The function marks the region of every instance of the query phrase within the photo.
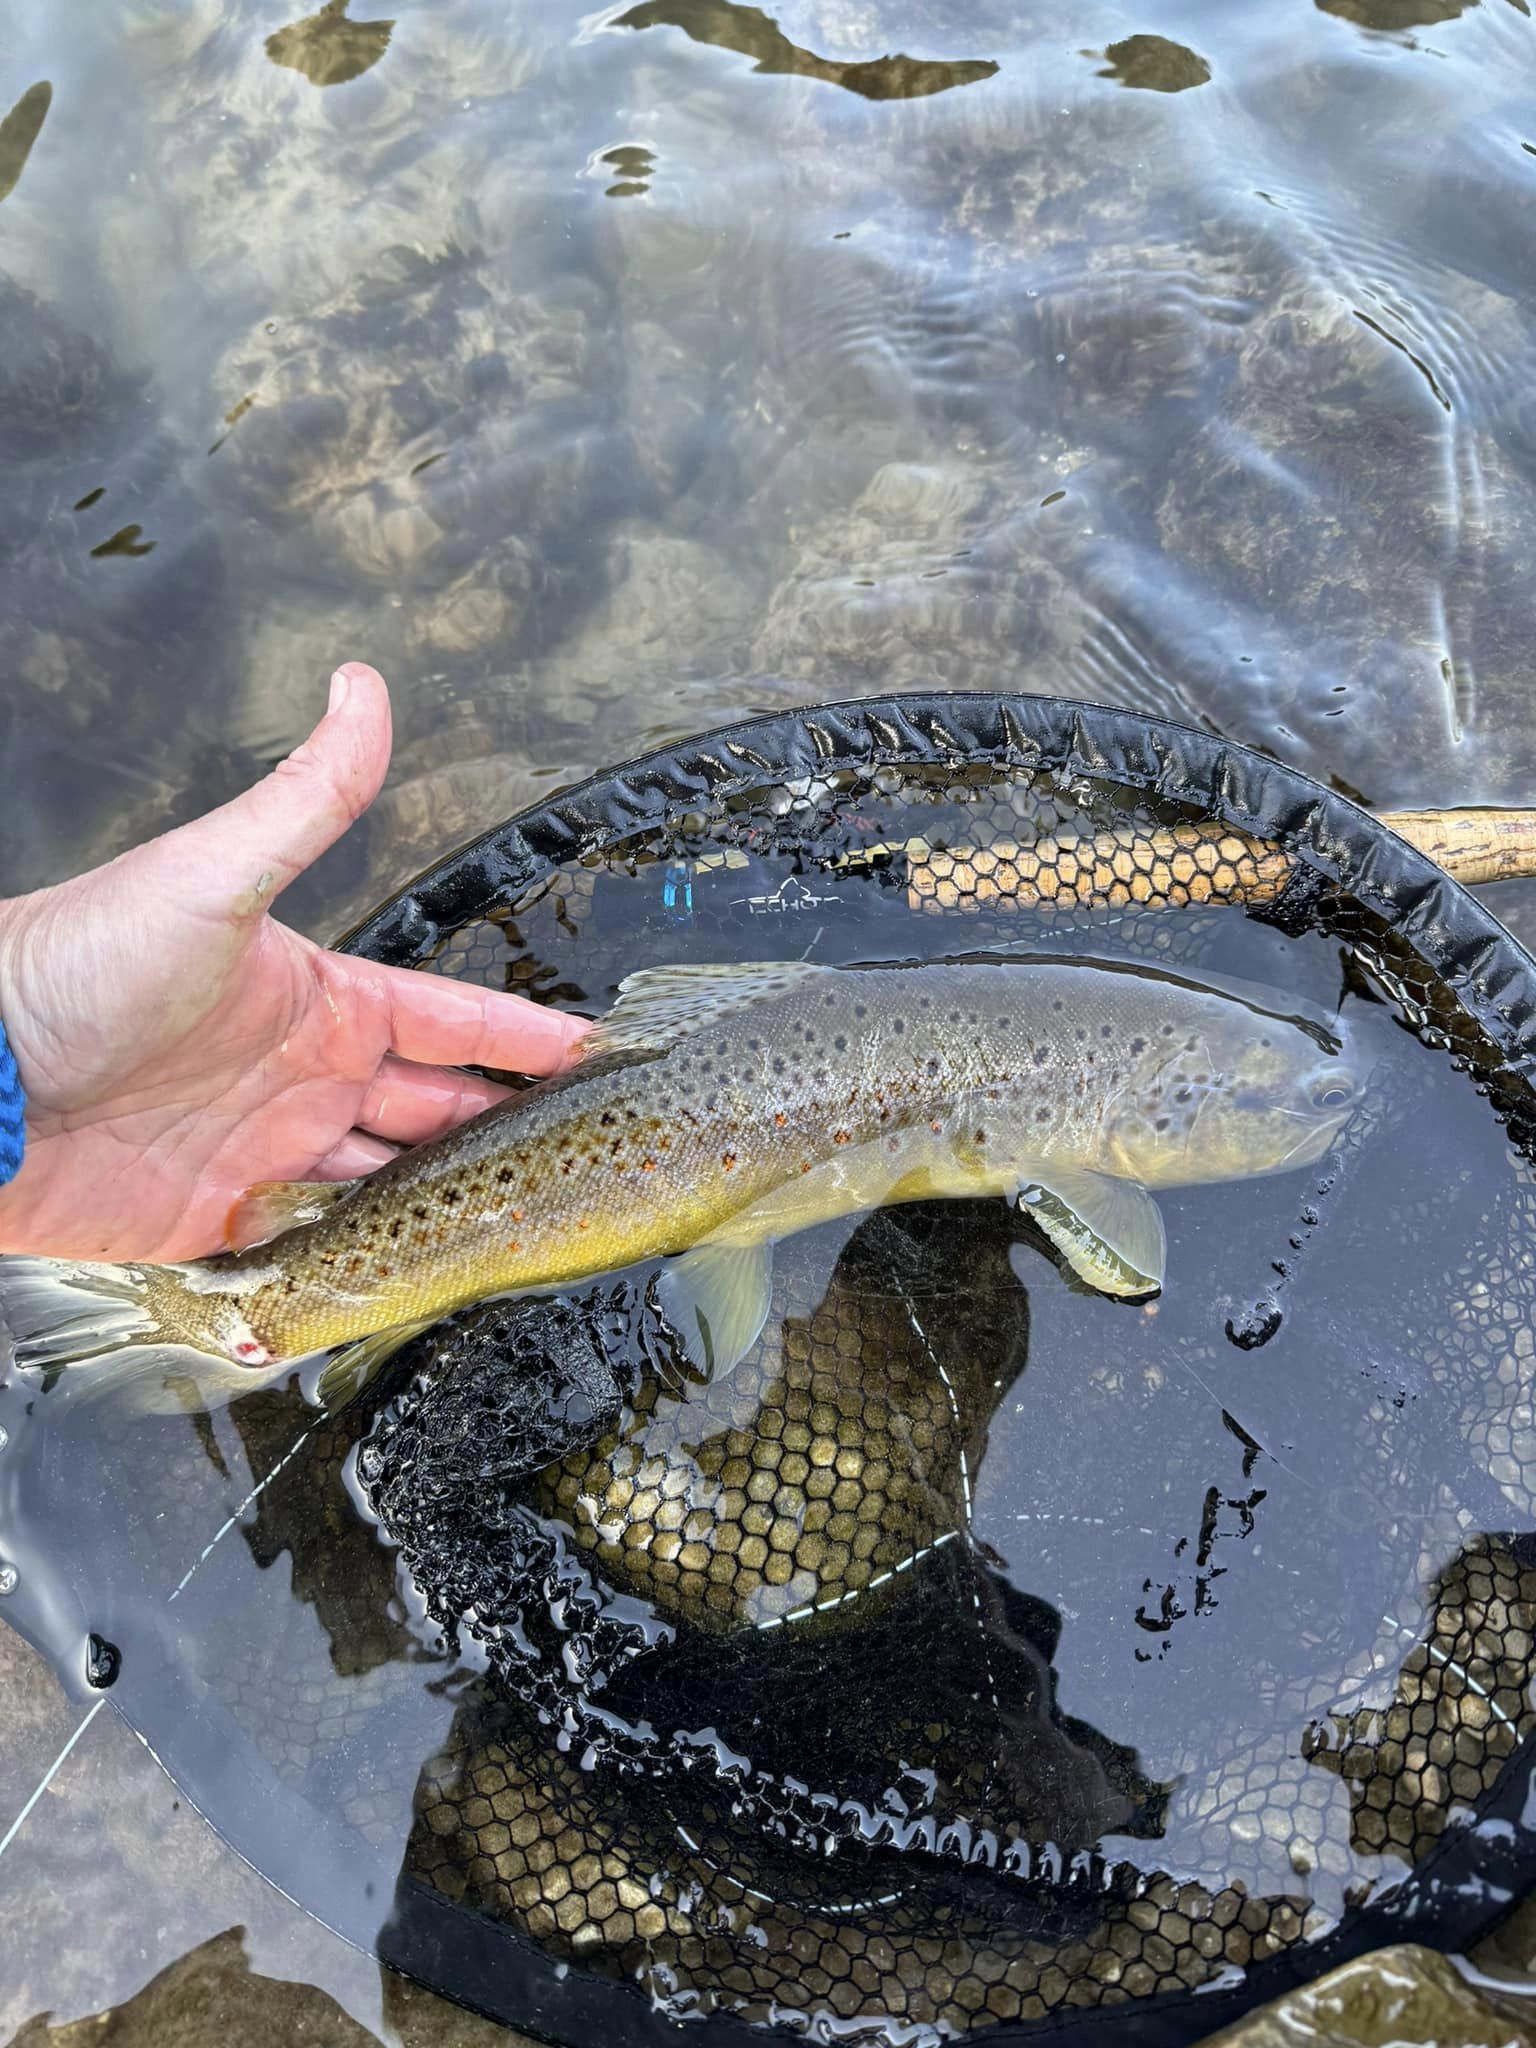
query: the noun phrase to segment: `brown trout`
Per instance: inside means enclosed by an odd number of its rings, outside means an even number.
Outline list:
[[[1150,1189],[1270,1174],[1319,1159],[1358,1098],[1364,1074],[1341,1029],[1280,1014],[1263,995],[1235,994],[1131,965],[1035,960],[842,968],[796,963],[658,968],[630,975],[577,1065],[354,1183],[281,1185],[253,1191],[272,1236],[242,1252],[174,1266],[105,1266],[22,1259],[0,1262],[0,1305],[23,1368],[95,1364],[102,1374],[154,1370],[158,1362],[248,1385],[315,1354],[335,1351],[321,1394],[338,1399],[411,1333],[482,1297],[556,1288],[660,1255],[674,1255],[657,1282],[661,1309],[700,1365],[721,1372],[745,1352],[768,1315],[771,1244],[808,1226],[887,1204],[934,1197],[1007,1196],[1029,1211],[1079,1276],[1103,1292],[1138,1297],[1162,1285],[1165,1235]]]

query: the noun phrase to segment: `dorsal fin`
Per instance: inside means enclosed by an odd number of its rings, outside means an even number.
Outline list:
[[[580,1045],[581,1064],[613,1053],[656,1053],[731,1013],[781,996],[833,970],[800,962],[771,962],[740,965],[678,965],[639,970],[620,982],[617,1003]]]

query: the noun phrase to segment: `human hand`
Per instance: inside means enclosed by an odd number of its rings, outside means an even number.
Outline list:
[[[387,686],[374,669],[352,662],[335,672],[328,714],[304,744],[263,781],[229,804],[73,880],[0,905],[0,1014],[27,1096],[28,1147],[21,1173],[0,1192],[0,1251],[110,1259],[179,1260],[225,1246],[232,1206],[250,1184],[269,1180],[344,1179],[374,1171],[401,1147],[427,1141],[502,1098],[504,1088],[451,1068],[467,1062],[538,1074],[560,1069],[588,1026],[515,996],[328,952],[274,920],[269,908],[283,889],[343,833],[377,795],[389,761],[391,728]]]

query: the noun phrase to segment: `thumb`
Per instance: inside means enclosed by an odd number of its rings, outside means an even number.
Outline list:
[[[392,738],[388,688],[379,673],[363,663],[346,663],[333,674],[327,713],[305,742],[256,785],[234,800],[155,842],[150,850],[183,903],[197,902],[226,916],[255,917],[347,830],[378,794],[388,766]]]

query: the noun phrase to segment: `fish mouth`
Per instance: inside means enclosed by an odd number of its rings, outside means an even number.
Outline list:
[[[1302,1126],[1291,1145],[1282,1155],[1278,1164],[1278,1171],[1313,1163],[1328,1151],[1351,1118],[1355,1104],[1343,1105],[1336,1113],[1322,1119],[1300,1111],[1282,1110],[1284,1116],[1295,1119]]]

